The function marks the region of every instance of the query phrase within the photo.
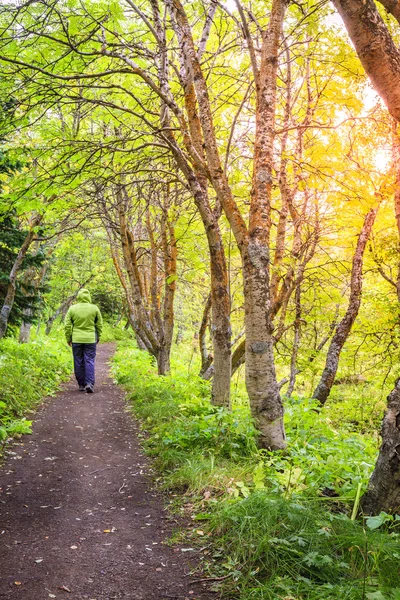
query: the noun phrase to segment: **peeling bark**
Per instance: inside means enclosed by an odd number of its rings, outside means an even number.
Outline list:
[[[260,435],[258,444],[263,448],[280,449],[286,446],[283,418],[283,407],[275,371],[273,327],[271,312],[272,304],[270,290],[270,251],[271,201],[273,162],[273,151],[275,131],[276,80],[277,76],[279,43],[282,32],[284,15],[287,5],[286,0],[273,0],[268,28],[263,34],[261,61],[257,86],[256,129],[254,151],[254,166],[251,195],[249,227],[247,243],[242,253],[243,265],[245,307],[246,349],[246,386],[250,401],[251,412]]]
[[[206,233],[210,256],[211,292],[211,334],[213,346],[213,369],[205,371],[203,377],[212,378],[212,386],[211,399],[213,404],[230,407],[231,351],[230,301],[228,285],[228,273],[223,241],[218,221],[219,215],[217,210],[212,210],[209,199],[208,190],[207,169],[205,163],[205,155],[208,143],[197,106],[198,102],[201,110],[198,94],[198,79],[193,68],[193,60],[199,73],[203,76],[199,62],[199,55],[195,50],[190,28],[185,12],[180,2],[172,0],[169,3],[172,18],[180,46],[181,76],[184,93],[184,98],[190,136],[190,143],[201,162],[192,168],[179,150],[171,132],[168,134],[173,152],[179,166],[187,180],[196,206],[201,217]]]

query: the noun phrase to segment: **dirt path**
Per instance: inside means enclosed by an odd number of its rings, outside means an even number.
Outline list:
[[[191,584],[189,573],[197,558],[196,552],[188,548],[171,548],[163,543],[172,531],[161,497],[155,493],[146,475],[147,461],[140,452],[136,426],[124,411],[123,393],[108,376],[108,361],[113,351],[112,345],[102,345],[98,350],[96,394],[80,394],[72,380],[51,403],[46,403],[37,414],[32,436],[25,436],[20,444],[12,446],[6,462],[0,467],[0,599],[46,600],[50,598],[77,600],[98,600],[129,599],[141,600],[186,599],[207,600],[215,597],[197,584]]]

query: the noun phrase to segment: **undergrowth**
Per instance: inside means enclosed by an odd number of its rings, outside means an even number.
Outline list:
[[[185,492],[196,521],[204,521],[200,534],[213,532],[207,558],[213,558],[205,568],[220,581],[220,591],[225,598],[247,600],[337,600],[400,600],[399,574],[400,544],[399,521],[390,519],[383,514],[375,518],[355,520],[351,518],[356,497],[365,489],[376,458],[377,442],[373,437],[352,432],[345,422],[338,428],[311,400],[300,398],[286,400],[286,429],[288,437],[288,450],[278,453],[257,450],[255,433],[247,406],[239,398],[231,412],[211,406],[209,384],[189,372],[182,358],[174,361],[173,376],[158,377],[151,356],[134,348],[132,343],[122,342],[113,362],[116,380],[125,386],[134,412],[141,420],[148,433],[144,443],[148,453],[153,456],[164,486],[180,496]]]
[[[116,326],[104,320],[103,325],[103,329],[101,338],[101,342],[103,343],[126,340],[132,339],[132,328],[126,329],[121,326]]]
[[[31,422],[26,418],[40,402],[43,397],[51,395],[57,390],[61,381],[69,377],[72,365],[70,351],[68,347],[62,339],[39,338],[27,344],[20,344],[15,338],[7,338],[0,341],[0,452],[2,443],[10,437],[30,432]]]

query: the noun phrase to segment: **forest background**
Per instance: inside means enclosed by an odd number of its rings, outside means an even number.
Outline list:
[[[355,46],[330,3],[240,2],[158,0],[90,2],[37,0],[2,4],[0,13],[1,109],[0,333],[2,348],[2,437],[26,432],[26,398],[40,399],[42,392],[53,391],[68,371],[68,356],[58,333],[61,321],[80,289],[87,286],[110,324],[109,337],[128,338],[131,330],[138,352],[125,342],[116,357],[116,377],[130,389],[139,411],[155,434],[149,449],[157,455],[171,485],[195,490],[205,504],[221,494],[233,503],[231,510],[272,515],[252,536],[277,540],[283,565],[282,548],[295,543],[300,572],[278,570],[275,578],[262,550],[257,558],[237,555],[224,567],[240,593],[263,599],[285,592],[311,598],[317,572],[327,573],[316,582],[319,598],[338,596],[338,589],[329,589],[335,568],[343,598],[397,598],[393,578],[396,517],[400,503],[400,393],[398,389],[400,184],[399,142],[397,128],[396,68],[383,84],[379,79],[386,62],[371,66],[370,53],[363,53],[346,14],[348,3],[337,5]],[[299,531],[272,535],[280,513],[291,523],[292,497],[332,503],[334,510],[347,516],[348,548],[338,543],[342,535],[335,531],[334,545],[315,549],[316,531],[304,547]],[[398,40],[396,9],[366,2],[365,15],[378,29],[374,40]],[[339,517],[313,508],[304,513],[309,527],[324,531],[318,518],[342,525]],[[220,516],[216,530],[231,532],[224,540],[231,547],[238,515]],[[20,387],[18,372],[36,375],[42,391]],[[357,521],[359,510],[369,516],[369,531]],[[379,426],[391,391],[381,443]],[[382,526],[387,528],[378,540],[367,537]],[[373,91],[360,60],[383,100]],[[349,548],[362,548],[356,560]],[[279,511],[271,510],[279,496]],[[342,558],[332,563],[332,551]]]

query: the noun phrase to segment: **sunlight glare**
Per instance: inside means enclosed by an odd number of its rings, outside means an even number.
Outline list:
[[[377,150],[375,156],[374,160],[377,170],[381,173],[386,173],[390,167],[392,159],[392,154],[390,150],[386,148],[382,147]]]
[[[234,12],[236,9],[236,5],[235,0],[226,0],[225,3],[226,8],[231,12]]]

